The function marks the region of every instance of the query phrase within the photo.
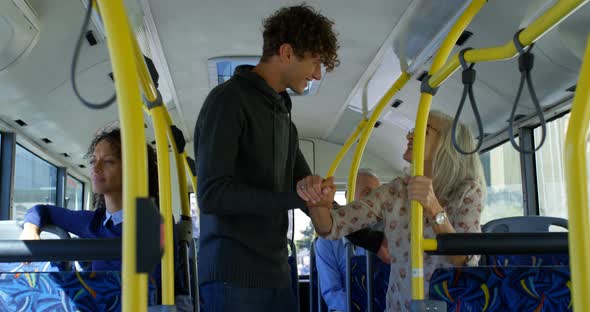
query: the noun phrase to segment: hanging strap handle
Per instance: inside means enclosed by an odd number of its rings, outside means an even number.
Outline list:
[[[458,57],[463,70],[462,75],[462,81],[464,86],[462,96],[452,124],[452,143],[454,147],[460,154],[467,155],[473,154],[479,151],[483,143],[484,135],[483,125],[481,119],[477,106],[473,91],[473,85],[476,79],[476,72],[474,68],[474,62],[469,65],[466,63],[464,53],[473,48],[466,48],[461,50]],[[477,145],[474,150],[467,152],[462,149],[457,142],[456,134],[459,123],[459,119],[468,95],[471,106],[477,123],[479,134]]]
[[[513,40],[514,44],[519,54],[519,70],[521,73],[521,77],[517,94],[514,102],[509,120],[508,131],[511,144],[519,153],[530,154],[539,150],[545,142],[547,129],[546,128],[546,121],[543,114],[543,111],[536,94],[531,77],[531,71],[534,65],[534,55],[530,52],[534,45],[535,44],[530,45],[526,51],[518,39],[519,34],[524,29],[521,29],[514,35]],[[537,147],[532,150],[528,150],[524,148],[519,147],[515,140],[514,131],[515,114],[523,89],[525,82],[526,82],[528,90],[536,110],[536,113],[539,118],[542,132],[541,137],[541,141]]]

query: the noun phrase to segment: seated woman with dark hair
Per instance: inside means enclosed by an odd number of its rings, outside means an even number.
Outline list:
[[[24,228],[19,239],[26,240],[39,240],[40,228],[46,225],[55,225],[82,238],[117,238],[122,236],[123,208],[123,175],[121,153],[121,136],[119,128],[100,132],[94,138],[90,145],[86,158],[90,158],[91,170],[91,178],[94,195],[93,201],[94,211],[75,211],[50,205],[35,205],[27,211],[24,220]],[[158,182],[156,156],[154,149],[147,144],[149,179],[149,195],[158,202]],[[92,262],[92,271],[121,271],[121,261],[97,261]]]
[[[406,311],[410,309],[411,291],[410,241],[410,201],[416,199],[423,207],[424,237],[433,238],[438,234],[461,232],[480,232],[480,215],[483,207],[485,192],[485,183],[481,163],[478,154],[462,155],[451,144],[451,133],[452,118],[439,112],[431,112],[427,124],[424,155],[424,176],[400,177],[372,191],[369,195],[347,205],[332,209],[332,204],[335,188],[331,178],[326,180],[324,187],[330,189],[331,193],[323,198],[320,203],[313,204],[308,202],[311,217],[316,231],[321,235],[329,239],[336,239],[380,221],[384,221],[384,232],[388,243],[391,269],[387,299],[387,311]],[[427,292],[429,282],[434,270],[440,267],[472,265],[477,265],[478,256],[437,256],[425,255],[423,272]],[[457,142],[463,150],[473,150],[474,144],[470,131],[465,125],[459,124],[457,131]],[[413,132],[407,134],[407,149],[403,156],[406,161],[411,162],[413,149]]]

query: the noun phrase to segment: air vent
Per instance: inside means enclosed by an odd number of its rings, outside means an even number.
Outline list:
[[[53,142],[51,140],[47,138],[43,138],[42,140],[44,143],[49,144]]]
[[[398,99],[396,99],[392,104],[391,106],[394,108],[398,108],[403,102],[402,100]]]
[[[79,165],[78,166],[78,167],[83,169],[87,167],[86,166],[82,164],[81,164]]]
[[[417,80],[421,82],[427,77],[428,73],[427,71],[423,71],[417,78]]]
[[[154,145],[156,144],[156,141],[151,141],[151,144]]]
[[[15,120],[13,121],[18,124],[18,125],[23,127],[28,125],[27,124],[27,123],[20,119]]]
[[[61,155],[67,158],[71,156],[67,153],[62,153]]]
[[[90,31],[87,31],[85,37],[90,46],[94,46],[98,43],[96,38],[92,30],[88,30]]]
[[[377,121],[374,126],[374,128],[379,128],[382,123],[381,121]]]
[[[516,114],[514,118],[514,121],[517,121],[522,119],[527,116],[523,114]]]
[[[472,32],[465,30],[460,36],[457,41],[456,44],[458,46],[462,46],[473,34]]]

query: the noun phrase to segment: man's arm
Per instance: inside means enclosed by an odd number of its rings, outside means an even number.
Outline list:
[[[384,238],[384,233],[381,231],[377,231],[367,228],[355,232],[346,236],[347,239],[354,244],[372,252],[372,253],[377,254]]]
[[[239,151],[239,140],[244,124],[243,112],[235,97],[224,93],[222,89],[218,93],[212,94],[208,97],[202,109],[204,114],[199,120],[195,129],[195,138],[199,138],[195,145],[195,154],[197,158],[198,194],[199,206],[203,213],[232,216],[247,215],[266,215],[305,206],[305,202],[303,202],[294,191],[276,193],[268,190],[256,188],[236,181],[235,177],[236,167],[236,161]]]
[[[321,293],[327,305],[330,310],[346,311],[346,291],[342,276],[344,272],[340,272],[337,256],[339,256],[334,254],[334,249],[332,248],[332,244],[342,244],[342,241],[330,241],[320,238],[319,237],[315,244],[316,263]]]
[[[295,158],[294,174],[293,177],[294,177],[293,186],[296,187],[298,182],[308,176],[312,175],[312,173],[307,162],[304,157],[299,147],[298,146]],[[303,206],[299,207],[303,212],[309,216],[309,211],[307,207],[304,202]]]

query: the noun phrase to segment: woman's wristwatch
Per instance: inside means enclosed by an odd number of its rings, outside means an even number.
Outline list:
[[[446,222],[447,218],[447,215],[444,210],[436,214],[434,218],[434,223],[438,225],[442,225]]]

